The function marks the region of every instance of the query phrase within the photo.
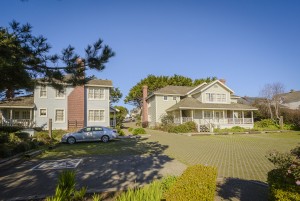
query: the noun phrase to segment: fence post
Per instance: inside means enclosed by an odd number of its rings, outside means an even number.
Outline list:
[[[53,119],[49,118],[48,127],[49,136],[52,140],[52,120]]]

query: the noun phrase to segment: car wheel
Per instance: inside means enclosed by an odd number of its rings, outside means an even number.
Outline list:
[[[76,140],[74,137],[70,137],[67,139],[67,143],[69,144],[73,144],[77,141]]]
[[[107,143],[109,140],[109,136],[105,135],[101,137],[102,142]]]

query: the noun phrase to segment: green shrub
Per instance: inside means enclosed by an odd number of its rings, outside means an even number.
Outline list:
[[[51,137],[50,139],[49,135],[47,131],[40,131],[42,132],[37,132],[35,136],[38,142],[40,142],[42,144],[50,144],[51,142]]]
[[[13,149],[14,154],[15,153],[19,153],[24,152],[30,150],[30,148],[31,148],[29,143],[27,142],[22,142],[18,143]]]
[[[56,187],[54,196],[48,197],[47,196],[46,201],[65,201],[72,200],[76,201],[83,200],[87,189],[84,187],[82,188],[78,191],[75,190],[75,171],[71,170],[64,170],[64,171],[60,173],[57,186]]]
[[[0,131],[2,131],[8,133],[13,133],[19,131],[23,129],[23,127],[17,126],[0,126]]]
[[[9,134],[4,132],[0,132],[0,144],[4,143],[8,143],[9,141]]]
[[[287,181],[285,171],[277,169],[274,169],[268,173],[268,177],[269,191],[269,200],[287,201],[292,200],[300,200],[300,185],[297,186],[295,183],[291,183],[291,181]]]
[[[278,124],[276,124],[276,122],[270,119],[263,119],[263,120],[255,122],[254,124],[254,128],[263,129],[274,130],[278,130],[280,128]]]
[[[123,130],[119,130],[118,132],[117,130],[118,135],[120,136],[124,136],[125,134]]]
[[[95,201],[101,201],[102,199],[102,195],[98,194],[96,194],[94,193],[92,197],[92,200]]]
[[[129,127],[128,130],[130,132],[134,131],[133,130],[133,128]]]
[[[11,150],[6,144],[0,144],[0,158],[4,158],[9,157],[12,155]]]
[[[186,123],[175,126],[171,126],[168,131],[168,132],[173,133],[184,133],[197,132],[197,130],[196,123],[191,121],[190,122],[186,122]]]
[[[25,132],[16,132],[15,135],[16,136],[23,141],[26,141],[30,139],[30,137],[29,133]]]
[[[194,165],[196,166],[191,166],[187,168],[183,174],[178,178],[174,185],[172,185],[165,195],[166,200],[171,201],[183,201],[190,200],[188,201],[210,200],[214,200],[216,187],[217,170],[215,167],[211,167],[200,165]]]
[[[144,186],[143,188],[131,189],[119,195],[116,199],[116,201],[159,201],[163,200],[165,191],[169,189],[176,180],[176,178],[174,177],[167,177],[159,181],[154,181],[148,185]]]
[[[143,134],[146,134],[146,132],[144,128],[136,128],[132,131],[133,135]]]
[[[174,116],[169,114],[165,114],[167,115],[163,115],[161,118],[161,120],[162,126],[166,126],[167,125],[175,123],[174,122]]]

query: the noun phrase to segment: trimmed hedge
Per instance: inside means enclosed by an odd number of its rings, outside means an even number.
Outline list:
[[[173,133],[184,133],[197,132],[197,130],[196,123],[191,121],[190,122],[186,122],[186,123],[175,126],[171,126],[168,130],[168,132]]]
[[[216,186],[217,170],[215,167],[211,167],[202,165],[195,165],[187,168],[183,174],[178,178],[174,185],[172,185],[165,195],[166,200],[171,201],[184,201],[188,200],[190,201],[209,200],[214,201]]]
[[[146,132],[144,128],[135,128],[132,132],[133,135],[144,134],[146,134]]]
[[[23,129],[23,127],[15,126],[0,126],[0,131],[2,131],[8,133],[13,133],[19,131]]]
[[[268,173],[269,194],[269,200],[283,201],[287,201],[294,200],[292,201],[300,200],[300,186],[298,186],[294,183],[289,182],[287,181],[287,177],[285,173],[285,171],[278,169],[274,169]]]

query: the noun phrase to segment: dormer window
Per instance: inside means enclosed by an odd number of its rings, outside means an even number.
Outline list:
[[[226,101],[226,94],[212,93],[206,93],[206,102],[221,103],[225,103]]]

